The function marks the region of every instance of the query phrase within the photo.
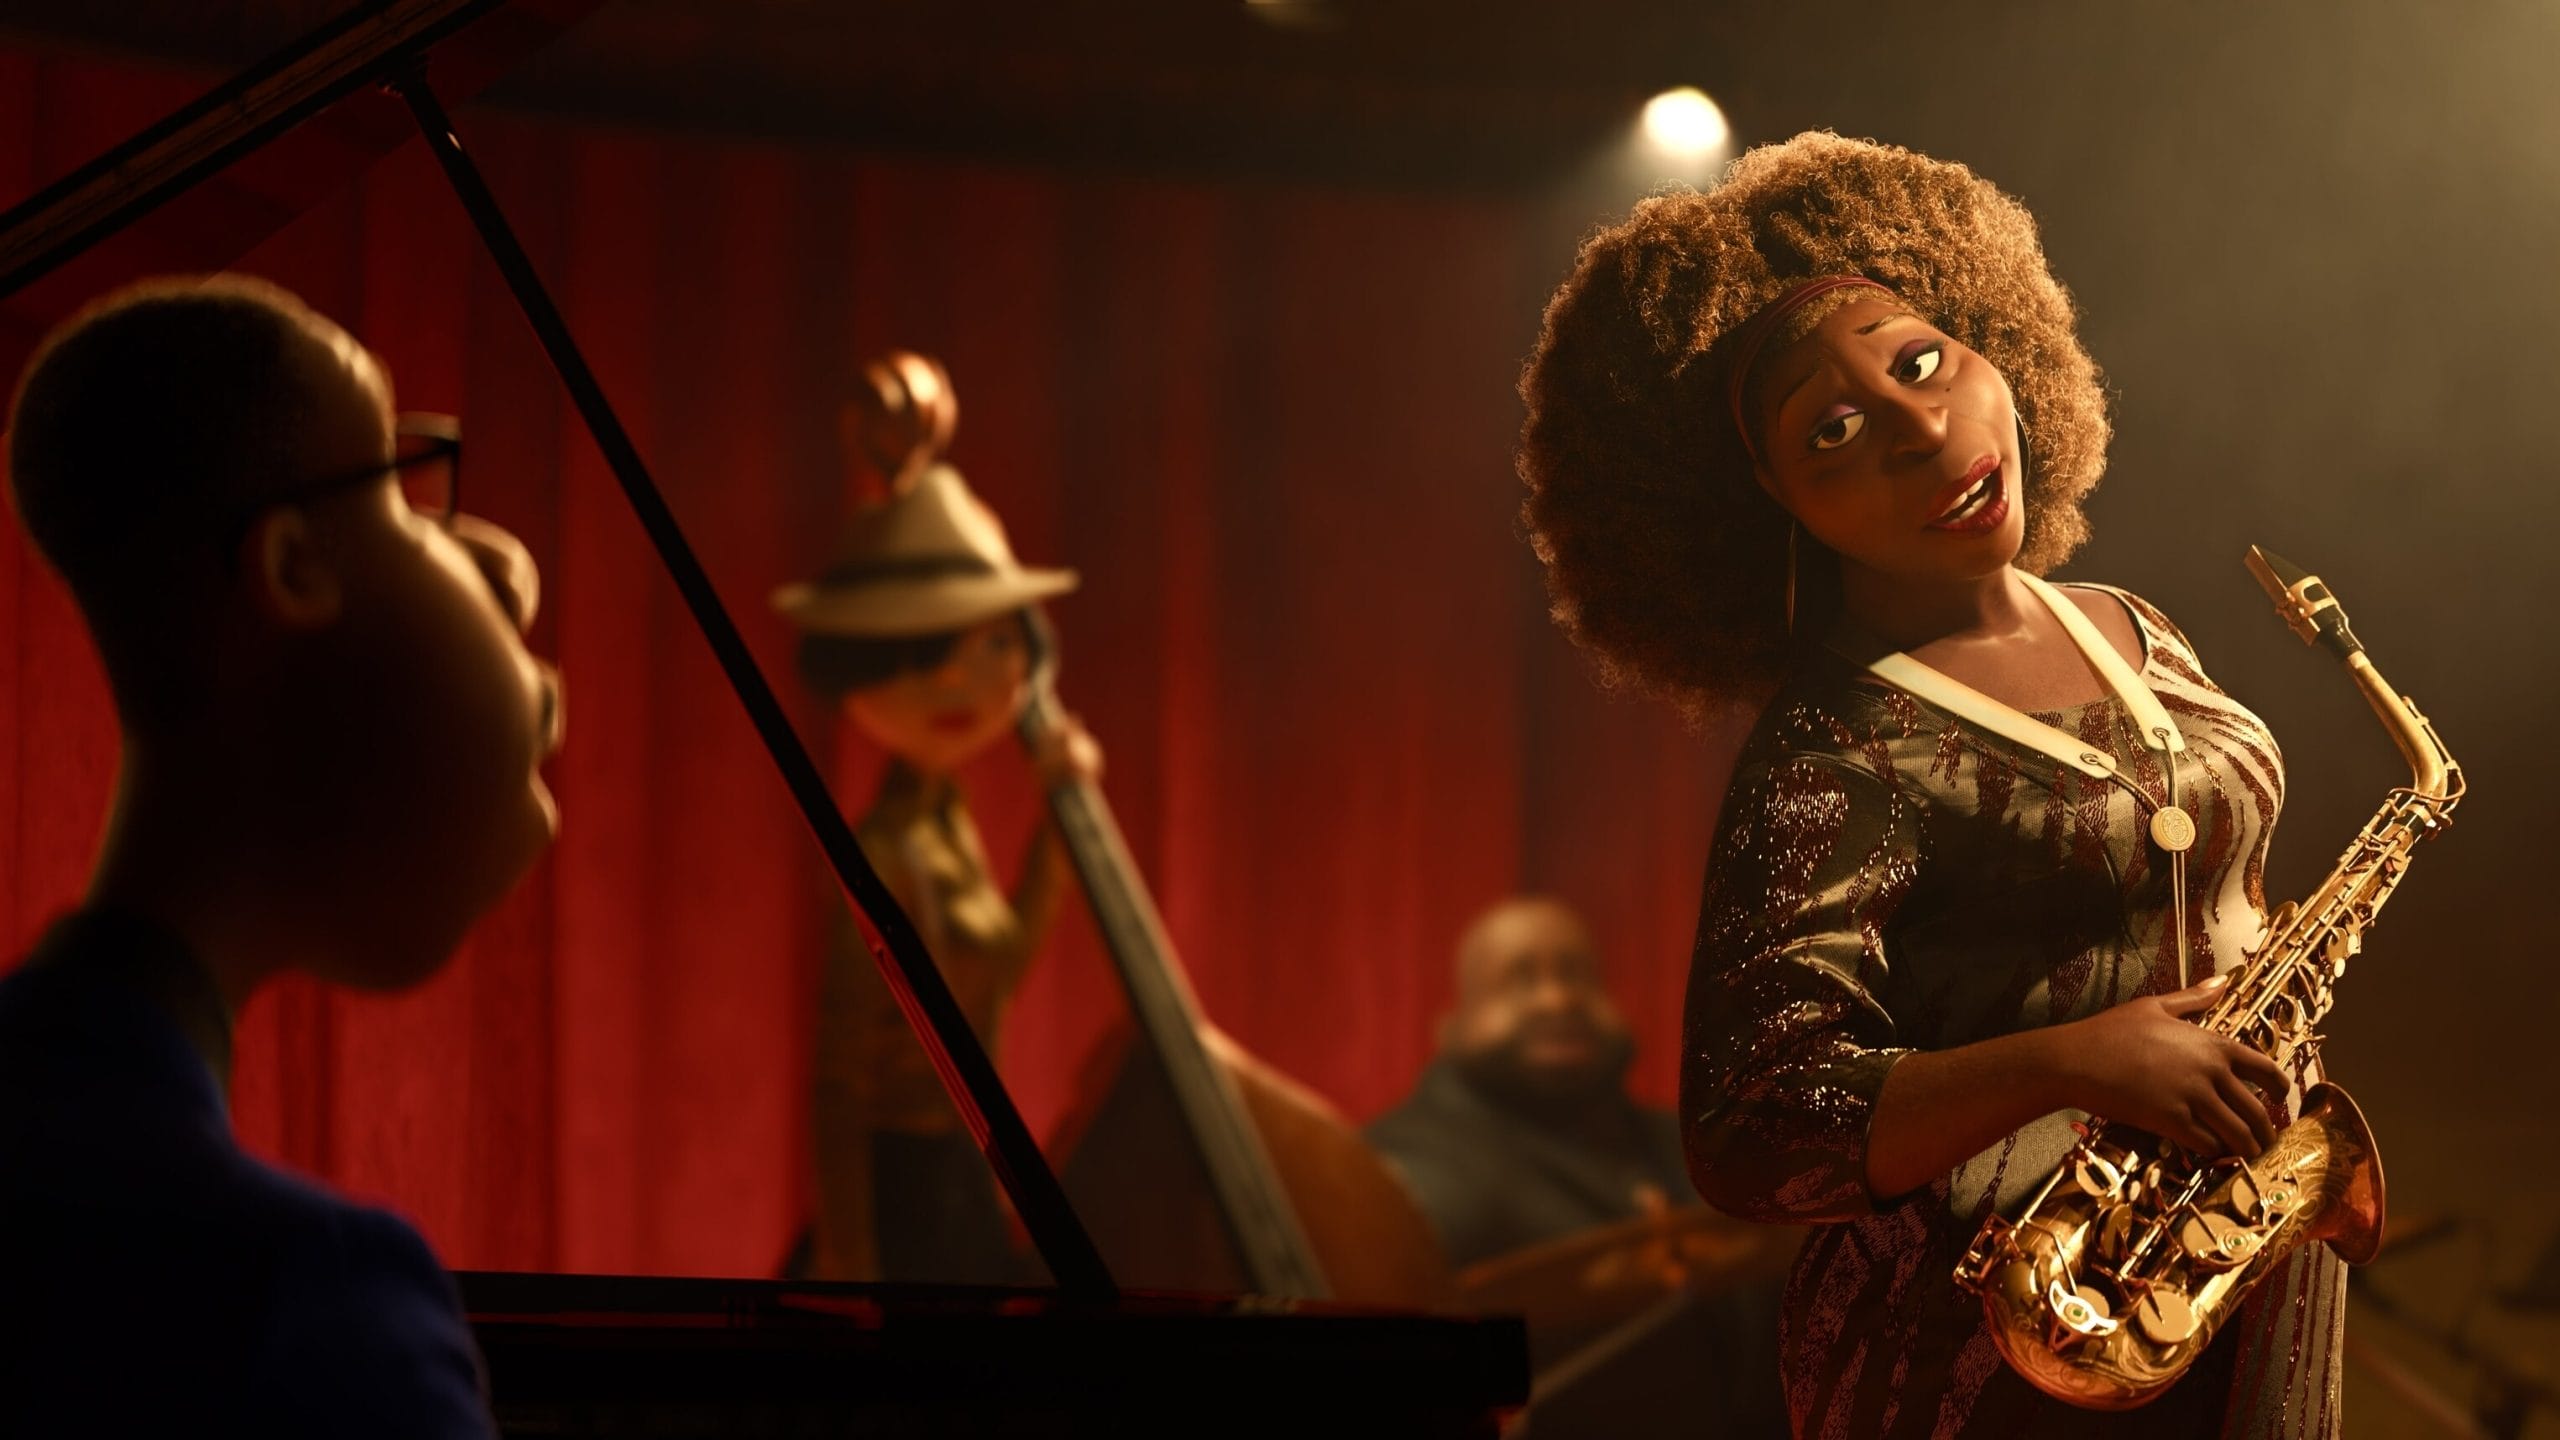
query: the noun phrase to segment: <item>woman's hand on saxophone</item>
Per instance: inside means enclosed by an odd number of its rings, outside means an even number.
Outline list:
[[[2286,1094],[2287,1076],[2273,1060],[2240,1042],[2197,1026],[2191,1018],[2206,1009],[2221,991],[2224,977],[2217,976],[2172,994],[2141,997],[2061,1027],[2063,1078],[2071,1105],[2149,1131],[2201,1155],[2255,1156],[2273,1144],[2275,1129],[2264,1094]]]
[[[2274,1139],[2266,1103],[2251,1088],[2284,1095],[2287,1077],[2268,1057],[2191,1022],[2220,993],[2219,979],[2170,994],[2140,998],[2074,1022],[2010,1034],[1944,1051],[1907,1053],[1888,1072],[1868,1128],[1867,1177],[1872,1194],[1881,1202],[1916,1189],[2033,1119],[2067,1106],[2147,1129],[2201,1154],[2258,1154]]]

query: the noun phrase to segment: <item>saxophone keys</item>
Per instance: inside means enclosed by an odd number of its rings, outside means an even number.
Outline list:
[[[2235,1213],[2254,1219],[2262,1218],[2268,1211],[2273,1197],[2258,1185],[2256,1174],[2245,1165],[2235,1167],[2226,1191],[2228,1207]]]
[[[2180,806],[2165,805],[2153,813],[2149,822],[2149,832],[2153,842],[2164,851],[2174,854],[2188,850],[2196,840],[2197,828],[2191,815]]]
[[[2122,1169],[2108,1158],[2083,1147],[2073,1167],[2074,1182],[2086,1195],[2102,1198],[2113,1195],[2125,1179]]]
[[[2207,1216],[2192,1214],[2176,1225],[2174,1234],[2179,1246],[2192,1258],[2200,1261],[2217,1262],[2220,1254],[2218,1238],[2209,1224]]]
[[[2176,1227],[2175,1236],[2180,1246],[2197,1264],[2214,1269],[2230,1269],[2246,1262],[2261,1248],[2262,1239],[2256,1232],[2222,1215],[2210,1212],[2196,1212],[2189,1215]]]
[[[2057,1280],[2048,1288],[2047,1301],[2051,1313],[2066,1330],[2083,1337],[2098,1337],[2114,1333],[2119,1327],[2103,1294],[2087,1286],[2072,1287],[2066,1280]]]
[[[2132,1247],[2138,1221],[2131,1204],[2119,1204],[2107,1208],[2096,1222],[2092,1251],[2096,1255],[2111,1262],[2121,1261]]]
[[[2166,1288],[2153,1288],[2142,1300],[2136,1308],[2135,1320],[2144,1335],[2154,1343],[2163,1346],[2177,1345],[2192,1337],[2200,1327],[2201,1320],[2187,1296],[2182,1291]]]

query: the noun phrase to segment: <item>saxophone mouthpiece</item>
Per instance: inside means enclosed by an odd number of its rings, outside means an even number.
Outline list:
[[[2346,614],[2327,585],[2317,577],[2275,554],[2252,544],[2244,561],[2287,623],[2304,642],[2322,644],[2343,661],[2363,649],[2349,628]]]

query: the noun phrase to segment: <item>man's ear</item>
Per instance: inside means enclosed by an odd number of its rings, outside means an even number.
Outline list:
[[[344,597],[337,565],[327,553],[300,507],[279,505],[263,512],[251,525],[236,555],[239,574],[260,614],[287,629],[315,629],[335,621]]]

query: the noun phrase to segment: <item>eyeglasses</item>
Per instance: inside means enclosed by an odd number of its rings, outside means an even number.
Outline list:
[[[451,416],[425,413],[401,414],[395,426],[395,455],[388,462],[303,482],[257,501],[254,510],[305,502],[391,474],[397,478],[410,510],[440,525],[448,525],[458,510],[462,445],[458,420]]]

